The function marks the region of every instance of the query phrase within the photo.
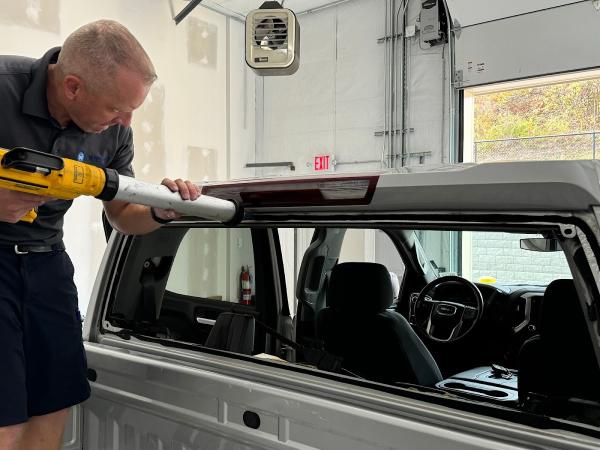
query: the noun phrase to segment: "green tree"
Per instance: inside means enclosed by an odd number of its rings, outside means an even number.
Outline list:
[[[493,140],[498,142],[476,143],[476,161],[532,159],[585,159],[593,157],[592,136],[584,135],[550,137],[557,134],[573,134],[591,131],[600,131],[600,78],[580,81],[504,91],[476,96],[475,101],[475,141]],[[539,139],[521,139],[535,136],[547,136]],[[514,140],[506,140],[509,138],[522,138]]]
[[[506,91],[475,96],[475,140],[485,140],[546,135],[550,134],[571,133],[600,130],[600,79],[580,81]]]

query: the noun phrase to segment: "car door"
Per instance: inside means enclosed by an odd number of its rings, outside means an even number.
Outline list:
[[[206,368],[199,369],[208,358],[219,360],[220,350],[202,347],[213,323],[223,311],[252,316],[271,327],[276,329],[281,305],[288,301],[280,297],[285,288],[279,285],[280,258],[276,230],[215,227],[171,227],[146,236],[132,237],[115,236],[100,269],[99,287],[88,317],[86,350],[93,397],[82,406],[83,448],[160,448],[160,442],[167,442],[174,448],[186,448],[199,423],[205,431],[199,438],[204,448],[246,448],[243,442],[244,430],[237,437],[211,431],[225,407],[231,416],[236,407],[228,403],[226,407],[209,400],[229,389],[233,380],[223,376],[213,377]],[[252,267],[252,301],[247,305],[239,303],[239,268]],[[264,330],[257,330],[254,345],[258,352],[269,350],[272,339]],[[195,411],[196,417],[184,419],[177,414],[182,408]],[[244,419],[245,410],[240,412],[237,425],[247,428],[243,421],[253,421],[252,417]],[[189,421],[186,438],[175,435]],[[157,355],[168,346],[167,357]],[[200,354],[196,348],[202,348],[209,354]],[[190,363],[197,367],[191,370]]]

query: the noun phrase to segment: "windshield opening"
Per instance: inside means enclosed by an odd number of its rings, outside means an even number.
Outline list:
[[[522,248],[522,239],[545,239],[540,233],[513,233],[493,231],[456,231],[434,230],[419,230],[414,232],[418,240],[417,251],[419,262],[425,273],[433,271],[438,276],[456,274],[474,282],[508,284],[546,285],[555,279],[572,278],[565,255],[559,247],[547,247],[557,251],[533,251]]]

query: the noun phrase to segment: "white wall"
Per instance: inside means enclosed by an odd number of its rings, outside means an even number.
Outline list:
[[[376,135],[384,130],[390,112],[385,100],[393,95],[387,68],[394,66],[396,73],[396,103],[402,105],[401,78],[403,68],[401,52],[397,49],[395,63],[388,62],[385,44],[380,41],[386,34],[386,11],[396,19],[400,1],[392,8],[392,2],[379,0],[352,0],[312,13],[298,16],[301,30],[300,67],[296,75],[281,77],[257,77],[256,129],[257,157],[258,162],[293,161],[297,172],[314,172],[313,159],[316,155],[333,155],[336,161],[335,172],[353,172],[389,169],[388,156],[390,152],[384,136]],[[406,122],[405,165],[450,161],[449,139],[450,121],[450,62],[448,45],[431,46],[420,42],[418,34],[406,40]],[[421,2],[409,1],[406,25],[417,25]],[[259,170],[258,175],[282,175],[291,173],[287,167]],[[393,153],[399,156],[402,150],[402,138],[397,134],[393,143]],[[397,108],[392,130],[401,130],[401,107]],[[401,47],[402,37],[396,40],[397,48]],[[395,167],[401,166],[399,157]],[[426,155],[422,159],[413,155]],[[398,33],[403,29],[399,23]]]
[[[294,161],[297,172],[313,172],[312,162],[315,155],[332,154],[341,162],[352,160],[381,160],[383,139],[373,134],[383,128],[384,106],[383,96],[384,46],[376,42],[383,35],[384,19],[384,2],[377,0],[364,0],[350,2],[298,17],[301,30],[300,69],[292,76],[257,78],[258,92],[263,92],[257,103],[257,145],[256,158],[260,162]],[[288,174],[290,169],[265,169],[259,174]],[[371,164],[366,167],[379,168],[380,164]],[[352,166],[340,166],[336,169],[342,170]]]
[[[189,178],[195,180],[225,178],[228,173],[227,146],[227,107],[236,107],[227,103],[227,18],[204,8],[197,8],[179,25],[175,27],[169,0],[106,0],[102,2],[82,2],[74,0],[43,0],[19,2],[0,0],[0,33],[3,37],[0,46],[0,53],[39,57],[50,47],[61,44],[69,33],[85,23],[102,18],[115,19],[127,26],[144,46],[154,62],[159,78],[146,102],[134,116],[133,128],[136,153],[134,167],[138,177],[150,181],[160,182],[163,176]],[[65,221],[65,242],[76,269],[75,280],[80,294],[80,309],[85,312],[94,279],[105,246],[100,219],[101,203],[95,199],[81,198],[76,200]],[[175,10],[179,10],[188,3],[178,0],[172,2]]]
[[[255,82],[256,78],[254,74],[247,66],[245,62],[245,28],[243,23],[230,19],[230,55],[229,59],[230,65],[229,76],[230,96],[228,105],[229,109],[230,137],[229,144],[231,157],[230,161],[229,178],[236,179],[251,177],[256,174],[254,169],[245,168],[246,163],[256,162],[255,153],[255,111],[256,97]]]

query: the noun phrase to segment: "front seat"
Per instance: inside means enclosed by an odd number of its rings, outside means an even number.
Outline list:
[[[551,400],[556,400],[574,397],[600,401],[600,375],[592,342],[573,281],[567,279],[553,280],[548,286],[543,297],[538,335],[531,338],[522,345],[518,359],[519,377],[518,384],[520,401],[524,403],[534,397],[542,397]]]
[[[325,350],[342,358],[342,368],[364,378],[385,383],[403,382],[429,386],[433,386],[442,379],[441,372],[430,353],[403,316],[394,311],[386,310],[393,302],[392,286],[389,273],[385,266],[375,263],[349,262],[336,265],[331,272],[327,294],[327,306],[317,314],[317,336],[324,341]]]

